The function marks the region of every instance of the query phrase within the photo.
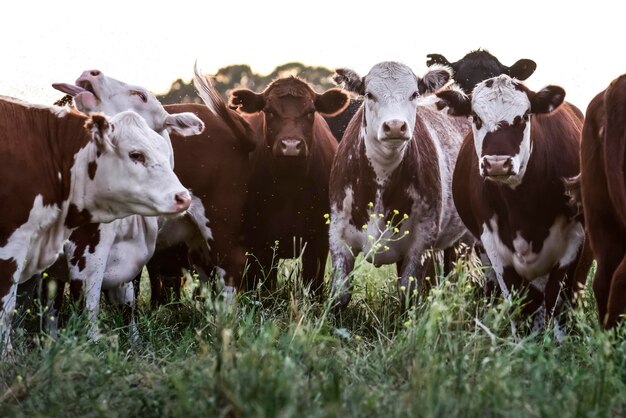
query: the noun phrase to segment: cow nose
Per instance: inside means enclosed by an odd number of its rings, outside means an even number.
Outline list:
[[[176,212],[180,212],[188,209],[191,203],[191,199],[189,193],[185,191],[186,192],[180,192],[175,194],[174,199],[175,201],[174,208]]]
[[[484,156],[483,159],[483,174],[490,177],[499,176],[508,176],[513,174],[513,162],[511,157],[507,156]]]
[[[297,139],[281,139],[280,142],[280,154],[284,156],[303,156],[305,153],[305,145],[303,140]]]
[[[398,119],[393,119],[395,120],[390,120],[383,123],[383,131],[385,135],[385,138],[404,138],[407,136],[407,132],[408,126],[406,122]]]

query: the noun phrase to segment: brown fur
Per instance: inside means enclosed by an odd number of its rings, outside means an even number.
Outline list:
[[[590,244],[597,263],[597,268],[593,284],[594,295],[597,303],[600,323],[604,328],[610,328],[618,324],[621,317],[626,311],[626,192],[624,172],[626,153],[626,132],[624,118],[626,111],[626,75],[622,75],[611,82],[607,89],[599,93],[589,104],[582,133],[581,154],[581,183],[582,201]]]

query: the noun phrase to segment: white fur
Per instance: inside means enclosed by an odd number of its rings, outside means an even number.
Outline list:
[[[472,124],[476,152],[482,168],[483,160],[487,155],[483,154],[483,142],[487,133],[497,131],[500,122],[512,123],[517,116],[522,116],[530,110],[530,102],[526,93],[516,89],[512,79],[505,75],[488,80],[493,84],[488,88],[486,81],[479,83],[475,88],[472,95],[472,109],[482,121],[481,129],[476,129],[476,125]],[[513,189],[521,183],[532,151],[532,147],[530,135],[532,123],[528,120],[525,127],[519,153],[512,157],[513,175],[502,182]],[[482,176],[482,169],[480,171]]]
[[[104,132],[103,140],[114,147],[97,148],[95,142],[90,142],[75,155],[70,174],[70,191],[68,201],[62,202],[61,208],[44,206],[42,195],[36,196],[27,221],[13,232],[6,245],[0,248],[0,258],[16,260],[17,269],[12,278],[4,278],[13,282],[9,294],[3,297],[5,303],[0,314],[0,339],[6,349],[10,349],[10,326],[15,300],[17,284],[26,281],[34,274],[48,267],[55,261],[71,231],[65,224],[69,205],[74,204],[78,210],[86,209],[91,214],[93,222],[106,222],[138,212],[150,215],[174,212],[174,194],[187,192],[174,174],[162,150],[167,147],[162,137],[151,131],[139,116],[131,112],[125,112],[110,119],[108,131]],[[144,152],[148,163],[145,167],[130,161],[128,157],[128,151],[139,149]],[[98,168],[93,181],[87,173],[88,163],[97,160]],[[51,109],[54,114],[58,109]]]

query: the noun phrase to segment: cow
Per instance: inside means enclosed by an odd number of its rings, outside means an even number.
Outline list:
[[[597,267],[593,283],[593,290],[597,305],[600,325],[605,329],[610,329],[619,324],[626,310],[626,184],[624,172],[626,151],[626,121],[623,117],[626,113],[626,75],[620,75],[592,99],[588,106],[582,131],[580,156],[581,162],[580,182],[581,186],[581,197],[588,236]]]
[[[0,210],[0,341],[5,354],[12,350],[10,332],[18,284],[23,283],[53,264],[72,231],[89,223],[108,222],[134,214],[149,216],[178,214],[188,209],[191,202],[190,194],[173,172],[170,162],[170,147],[166,140],[149,128],[144,119],[134,112],[126,111],[109,118],[99,114],[89,117],[64,108],[31,104],[15,99],[3,97],[0,101],[0,168],[2,181],[0,196],[5,203]]]
[[[503,74],[508,75],[519,80],[525,80],[533,74],[536,68],[536,64],[533,60],[527,59],[520,59],[510,67],[503,64],[487,50],[479,48],[466,54],[462,59],[452,63],[442,55],[437,53],[427,54],[427,60],[426,65],[430,66],[435,64],[444,65],[452,68],[454,81],[466,94],[470,94],[475,86],[482,81]]]
[[[520,80],[524,80],[531,76],[536,68],[536,63],[529,59],[520,59],[516,63],[509,67],[501,64],[499,60],[488,51],[484,49],[478,49],[468,53],[461,59],[451,64],[442,54],[428,54],[426,65],[429,66],[436,64],[444,65],[450,67],[453,71],[453,80],[463,89],[465,93],[469,94],[477,83],[491,77],[502,74],[506,74],[511,76]],[[349,106],[342,112],[335,116],[325,118],[331,130],[339,142],[345,130],[353,116],[362,104],[362,99],[357,97],[351,100]]]
[[[449,116],[438,111],[434,105],[432,93],[446,85],[451,77],[451,71],[443,66],[432,66],[423,77],[417,77],[408,66],[397,62],[382,62],[373,66],[367,75],[362,77],[350,69],[337,69],[334,80],[348,90],[364,97],[363,105],[355,115],[344,134],[332,167],[330,182],[330,200],[331,204],[329,241],[333,268],[332,293],[336,309],[340,311],[348,305],[351,297],[351,277],[356,257],[362,252],[368,261],[377,266],[395,263],[399,274],[398,291],[401,301],[413,303],[419,294],[418,289],[428,289],[424,279],[426,268],[423,258],[428,250],[442,250],[451,248],[468,234],[453,205],[451,194],[452,171],[461,142],[469,127],[466,119]]]
[[[580,114],[568,102],[564,103],[565,91],[561,87],[549,85],[536,93],[506,74],[482,81],[474,88],[471,97],[460,90],[453,89],[436,93],[440,100],[437,106],[442,109],[447,107],[450,114],[468,117],[473,125],[460,150],[453,176],[452,191],[455,205],[464,223],[476,238],[480,239],[494,268],[500,289],[506,298],[514,290],[525,293],[522,316],[532,320],[531,330],[545,329],[545,320],[562,311],[565,302],[571,303],[583,283],[578,282],[576,270],[584,248],[584,225],[565,192],[565,180],[579,173],[579,138],[582,126]],[[560,335],[557,316],[555,323],[555,332]]]
[[[134,305],[135,294],[131,280],[140,272],[156,251],[155,257],[160,257],[160,252],[183,243],[197,263],[197,268],[209,275],[215,266],[223,266],[228,278],[234,281],[232,287],[238,286],[245,265],[245,251],[239,242],[241,216],[236,215],[242,211],[245,190],[247,153],[251,144],[243,119],[238,126],[237,114],[227,108],[223,100],[215,115],[204,105],[174,105],[164,108],[152,93],[141,87],[127,84],[106,76],[99,70],[84,71],[74,85],[59,83],[54,85],[57,89],[73,95],[75,104],[81,111],[88,113],[96,111],[111,113],[124,108],[132,108],[144,117],[155,131],[166,135],[173,125],[176,115],[186,115],[186,132],[178,128],[171,133],[175,172],[192,192],[192,204],[185,216],[174,219],[126,219],[115,226],[99,225],[111,232],[105,236],[111,239],[92,242],[89,253],[84,245],[67,247],[67,252],[72,280],[86,281],[87,309],[93,328],[90,334],[94,340],[98,335],[96,321],[100,297],[100,285],[108,289],[109,298],[120,304]],[[85,230],[81,242],[89,237],[89,231]],[[227,116],[232,115],[228,120],[219,115],[220,110]],[[98,263],[98,259],[105,259],[107,263]],[[195,128],[200,126],[204,127],[204,131]]]
[[[301,255],[303,280],[319,299],[323,298],[323,283],[328,250],[328,227],[324,215],[329,213],[328,185],[331,166],[337,147],[337,143],[322,115],[333,115],[343,110],[348,103],[348,96],[338,88],[329,89],[322,94],[315,92],[309,84],[295,76],[274,80],[261,94],[243,88],[231,91],[230,104],[245,116],[257,134],[257,147],[250,157],[250,178],[244,215],[244,237],[250,256],[245,290],[253,290],[263,281],[270,290],[276,284],[277,270],[273,262],[283,258],[296,258]]]

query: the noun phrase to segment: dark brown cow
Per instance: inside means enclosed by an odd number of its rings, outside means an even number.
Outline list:
[[[440,107],[448,106],[451,114],[471,116],[472,130],[466,138],[460,151],[453,177],[453,195],[455,204],[464,223],[476,237],[480,238],[494,269],[501,289],[506,297],[512,289],[527,292],[527,302],[524,307],[525,315],[534,317],[533,329],[544,329],[546,315],[551,316],[560,300],[571,301],[582,283],[575,283],[575,270],[582,252],[584,239],[583,225],[565,192],[564,179],[574,176],[579,170],[579,139],[582,123],[579,113],[567,103],[562,104],[565,94],[561,87],[549,86],[536,93],[505,74],[482,82],[475,87],[471,99],[459,90],[436,93],[442,100]]]
[[[354,117],[344,135],[332,167],[330,189],[331,208],[330,247],[334,273],[332,288],[339,309],[344,308],[351,298],[351,275],[357,255],[363,252],[366,259],[376,265],[396,264],[399,276],[398,288],[401,302],[414,299],[419,287],[426,289],[423,279],[427,267],[423,261],[428,249],[443,250],[450,248],[467,233],[454,207],[450,191],[453,167],[462,140],[469,127],[465,118],[456,118],[439,112],[434,105],[432,93],[446,84],[450,78],[450,70],[442,66],[434,66],[420,79],[405,65],[395,62],[382,62],[374,66],[366,76],[362,77],[350,70],[337,70],[336,82],[345,83],[345,88],[365,97],[364,104]]]
[[[260,94],[244,89],[233,90],[230,104],[245,114],[258,135],[259,142],[250,159],[250,176],[244,220],[245,239],[251,255],[249,265],[247,288],[251,289],[266,278],[270,287],[275,285],[277,267],[272,264],[280,258],[294,258],[302,254],[302,277],[320,297],[322,293],[324,273],[328,250],[328,228],[324,215],[329,212],[328,182],[331,165],[337,148],[337,143],[321,114],[333,115],[347,106],[348,96],[337,88],[318,95],[306,82],[294,77],[275,80]]]
[[[171,148],[167,140],[154,132],[138,114],[127,110],[109,119],[101,115],[87,116],[63,108],[31,105],[14,99],[2,98],[0,102],[0,198],[5,203],[0,210],[0,344],[6,352],[10,350],[10,328],[16,300],[17,286],[51,265],[62,250],[64,243],[74,229],[93,222],[108,222],[134,214],[149,216],[178,213],[187,209],[191,201],[189,193],[181,184],[171,168]]]
[[[626,75],[622,75],[611,82],[608,87],[593,98],[588,107],[582,133],[581,150],[581,182],[582,200],[587,231],[591,247],[597,263],[597,268],[593,283],[594,294],[597,303],[600,323],[605,329],[617,325],[626,311],[626,180],[625,176],[626,164]]]

